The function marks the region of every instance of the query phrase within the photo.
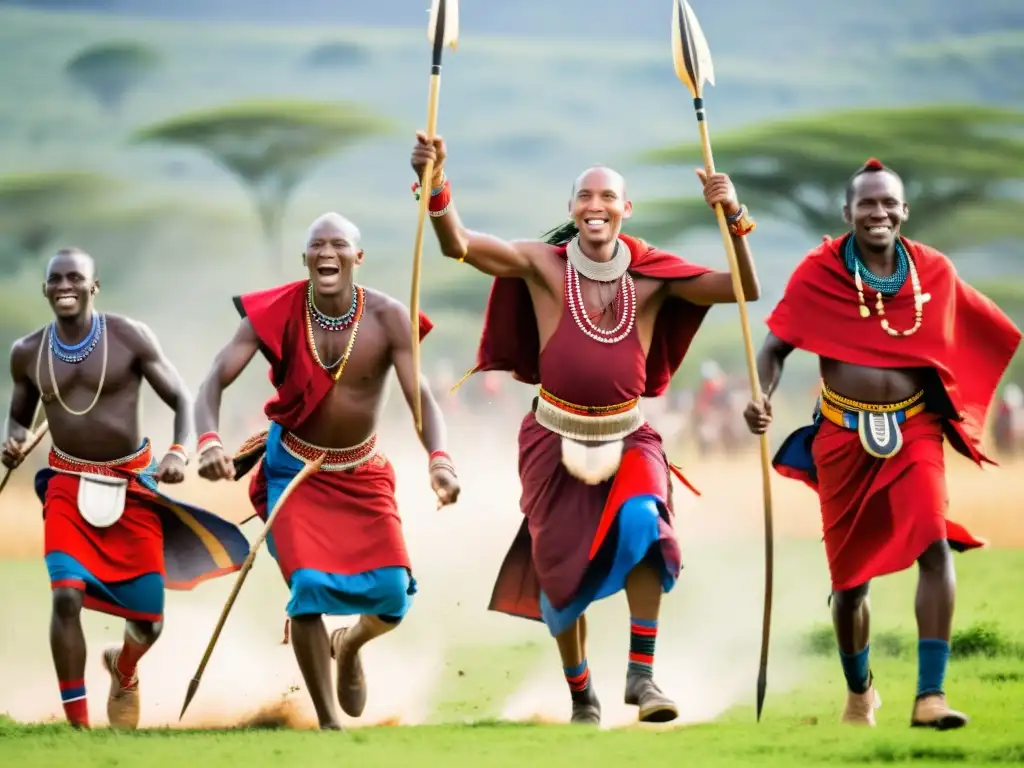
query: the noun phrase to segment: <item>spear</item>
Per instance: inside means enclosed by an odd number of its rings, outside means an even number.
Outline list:
[[[697,120],[706,172],[709,176],[715,172],[703,98],[703,87],[706,82],[715,85],[713,66],[708,45],[697,18],[686,0],[673,0],[672,48],[676,74],[689,90],[692,97]],[[765,538],[765,585],[761,649],[757,683],[756,716],[760,722],[766,690],[768,653],[771,621],[773,570],[773,530],[771,488],[771,460],[767,433],[760,436],[760,452],[763,486]],[[738,269],[737,258],[723,208],[718,204],[715,211],[727,257],[741,322],[752,397],[756,402],[763,399],[756,363],[743,288]]]
[[[436,135],[442,55],[445,45],[456,49],[459,29],[458,0],[432,0],[428,25],[428,39],[432,45],[432,59],[428,100],[426,133],[431,143]],[[411,335],[415,386],[417,390],[413,405],[415,424],[418,433],[422,432],[422,398],[419,390],[421,370],[419,316],[420,280],[424,231],[434,167],[433,161],[428,161],[420,180],[418,222],[415,241],[412,284],[410,305]]]
[[[234,603],[248,573],[251,568],[258,550],[269,533],[278,513],[284,507],[284,503],[294,490],[308,477],[319,469],[327,454],[322,455],[306,465],[288,484],[282,492],[270,513],[264,527],[249,553],[240,570],[234,586],[225,604],[195,675],[190,682],[179,718],[180,722],[197,691],[204,671]]]

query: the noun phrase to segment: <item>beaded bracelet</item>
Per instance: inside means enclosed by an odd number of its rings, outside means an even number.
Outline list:
[[[433,471],[438,468],[442,468],[446,469],[454,475],[455,474],[455,467],[453,461],[448,453],[444,451],[435,451],[430,454],[429,461],[429,470]]]
[[[197,442],[197,451],[200,456],[215,448],[219,448],[223,449],[223,442],[217,432],[212,431],[200,435]]]
[[[189,458],[185,446],[176,443],[171,445],[167,452],[168,455],[174,455],[178,457],[187,465],[189,461]]]
[[[727,216],[728,227],[730,234],[734,237],[742,237],[748,235],[756,229],[756,223],[752,219],[748,217],[748,210],[745,205],[741,205],[739,211],[731,216]]]
[[[444,188],[447,178],[443,170],[441,173],[440,183],[436,186],[432,188],[431,193],[432,197],[439,195]],[[413,183],[411,188],[415,199],[420,200],[420,193],[421,185],[418,181]]]

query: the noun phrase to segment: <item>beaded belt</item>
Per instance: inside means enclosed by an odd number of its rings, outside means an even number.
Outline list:
[[[535,405],[535,418],[540,425],[565,438],[583,442],[607,442],[621,440],[634,432],[645,423],[640,407],[640,397],[620,404],[608,406],[579,406],[558,398],[541,386]]]
[[[320,447],[302,440],[290,432],[284,431],[281,442],[284,448],[290,455],[304,462],[310,462],[327,453],[320,470],[331,472],[353,470],[365,464],[377,454],[377,435],[373,434],[368,439],[357,445],[349,448],[336,449]]]
[[[64,452],[55,446],[51,447],[48,459],[49,467],[55,471],[63,473],[76,475],[87,474],[121,478],[125,477],[125,472],[145,468],[151,462],[151,447],[148,440],[139,450],[125,457],[113,460],[100,462],[84,460],[72,456]]]
[[[823,383],[818,408],[822,417],[842,428],[859,432],[862,445],[869,454],[877,458],[888,458],[896,454],[902,446],[904,440],[899,426],[926,409],[924,392],[920,391],[911,397],[893,404],[873,404],[860,402],[837,394]]]

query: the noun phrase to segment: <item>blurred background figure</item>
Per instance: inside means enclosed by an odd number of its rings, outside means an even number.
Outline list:
[[[1024,447],[1024,392],[1018,384],[1010,382],[1006,385],[996,405],[993,423],[994,442],[999,453],[1008,457],[1019,455]]]

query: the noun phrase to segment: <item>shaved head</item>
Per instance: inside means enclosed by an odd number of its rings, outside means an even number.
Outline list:
[[[581,188],[598,188],[603,189],[610,188],[616,190],[624,200],[626,196],[626,183],[624,177],[616,171],[606,166],[599,166],[589,168],[579,175],[574,182],[572,189],[572,198],[575,198]]]
[[[57,266],[58,271],[65,272],[73,269],[89,279],[95,279],[97,272],[95,262],[92,256],[83,250],[75,247],[59,249],[51,258],[48,263],[46,272],[47,276],[54,272]]]
[[[350,243],[354,247],[358,248],[361,237],[360,231],[356,225],[340,214],[335,212],[329,212],[323,214],[313,221],[307,231],[306,247],[308,248],[315,238],[331,234],[342,234]]]

